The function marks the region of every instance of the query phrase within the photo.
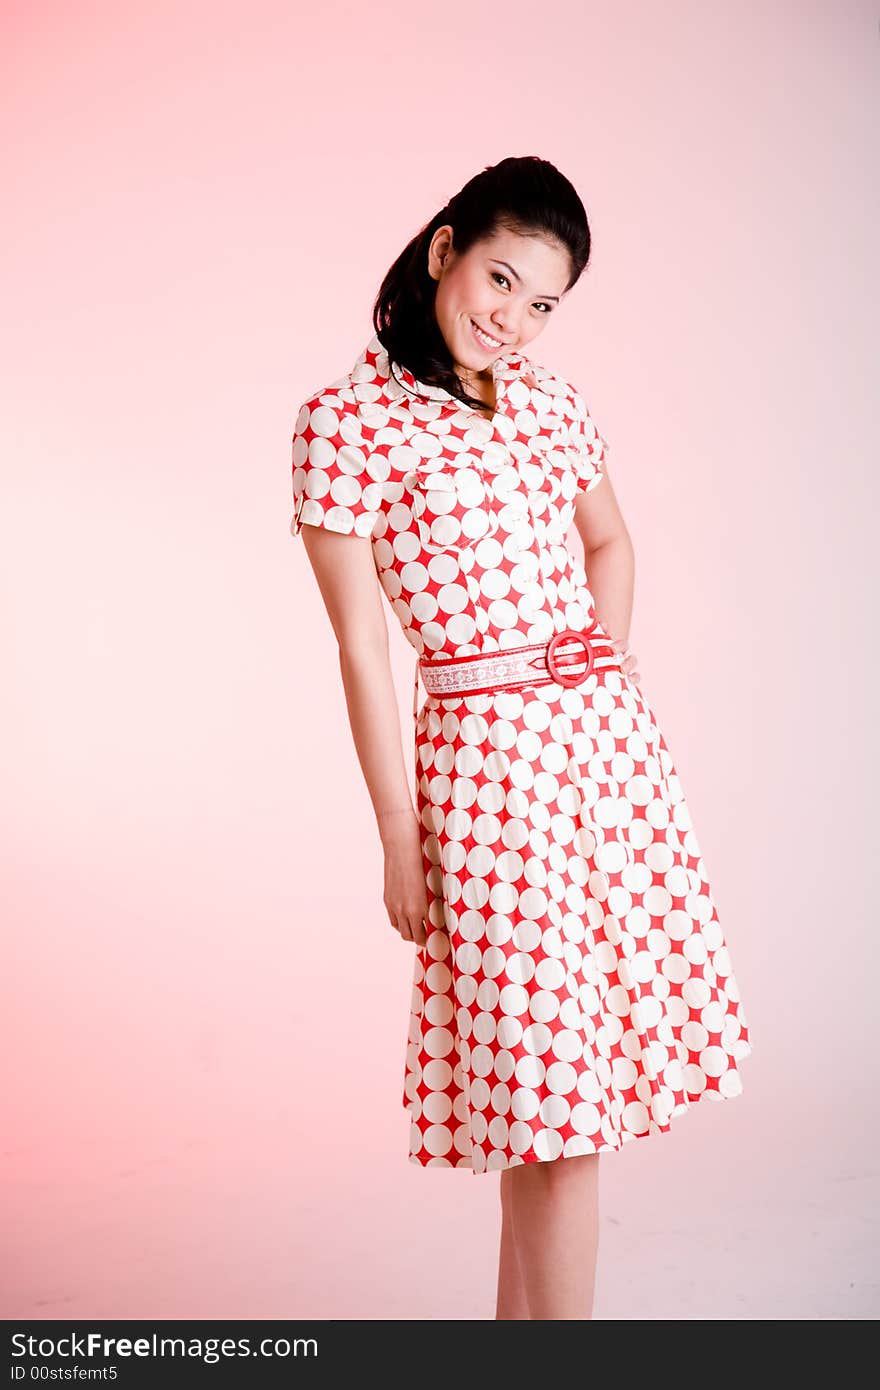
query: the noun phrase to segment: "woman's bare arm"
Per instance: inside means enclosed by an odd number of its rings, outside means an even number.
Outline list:
[[[387,627],[369,538],[343,534],[306,523],[300,532],[337,640],[340,667],[350,726],[362,772],[370,795],[385,856],[384,902],[391,921],[403,939],[424,945],[427,893],[418,820],[412,801],[403,754],[398,704],[389,659]]]
[[[580,493],[576,500],[573,521],[584,548],[584,565],[595,604],[596,616],[619,649],[625,650],[629,638],[634,598],[635,557],[632,541],[611,483],[606,464],[602,481],[588,492]],[[624,670],[636,684],[639,680],[636,655],[630,654],[623,659]]]

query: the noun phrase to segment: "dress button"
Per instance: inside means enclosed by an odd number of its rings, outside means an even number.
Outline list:
[[[506,467],[509,461],[508,451],[505,445],[495,440],[490,440],[486,445],[483,451],[483,462],[485,467],[495,470]]]
[[[475,440],[480,444],[486,444],[492,439],[493,431],[491,421],[483,418],[478,418],[474,423],[470,432]]]

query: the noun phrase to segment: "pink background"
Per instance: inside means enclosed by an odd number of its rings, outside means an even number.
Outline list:
[[[870,648],[876,505],[877,14],[871,3],[588,5],[302,6],[277,3],[113,5],[101,2],[3,9],[3,226],[2,830],[5,1245],[2,1316],[492,1318],[498,1218],[497,1176],[422,1169],[406,1162],[408,1118],[400,1103],[412,957],[383,914],[380,846],[347,725],[334,643],[301,543],[290,539],[290,436],[300,400],[349,369],[371,332],[369,310],[382,273],[407,239],[476,170],[509,154],[539,153],[557,163],[582,193],[595,235],[592,266],[531,354],[575,379],[612,447],[610,471],[637,550],[632,647],[688,796],[754,1037],[741,1098],[678,1118],[672,1132],[603,1156],[597,1319],[877,1316],[867,1212],[876,1208],[876,661]],[[411,651],[391,627],[405,753],[411,768]]]

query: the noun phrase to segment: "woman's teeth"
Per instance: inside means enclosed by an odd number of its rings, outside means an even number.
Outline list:
[[[471,323],[478,340],[487,348],[495,350],[502,345],[502,341],[491,337],[487,334],[471,319]]]

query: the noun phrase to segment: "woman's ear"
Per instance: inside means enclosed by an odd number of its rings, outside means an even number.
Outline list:
[[[452,248],[453,229],[449,224],[445,224],[435,231],[428,248],[428,270],[432,279],[439,280]]]

